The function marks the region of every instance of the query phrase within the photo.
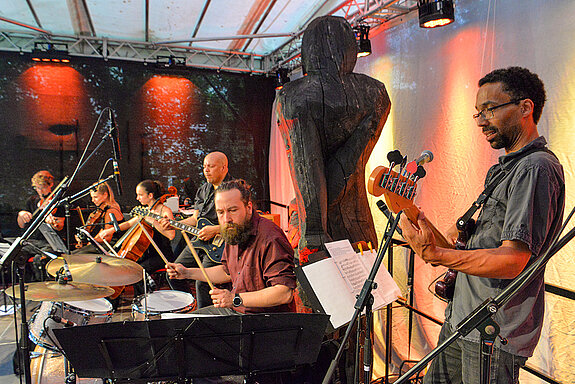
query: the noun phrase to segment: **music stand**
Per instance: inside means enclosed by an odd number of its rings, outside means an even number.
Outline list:
[[[276,372],[290,370],[302,365],[314,363],[317,359],[329,316],[322,314],[283,314],[270,314],[219,316],[196,316],[187,318],[100,324],[59,329],[55,329],[54,333],[78,377],[106,378],[116,380],[125,380],[132,383],[167,380],[177,380],[182,382],[187,378]]]

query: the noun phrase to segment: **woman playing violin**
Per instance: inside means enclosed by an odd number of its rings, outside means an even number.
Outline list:
[[[91,199],[96,208],[89,216],[84,226],[87,231],[93,236],[96,241],[102,243],[104,239],[108,242],[111,242],[114,233],[104,232],[105,229],[113,228],[112,221],[110,214],[114,215],[115,219],[119,222],[123,222],[123,215],[120,206],[116,201],[112,190],[106,182],[94,186],[90,193]],[[83,253],[99,253],[93,245],[83,245],[81,236],[76,235],[77,247]]]
[[[137,185],[136,190],[136,198],[144,207],[148,208],[151,212],[166,218],[173,220],[173,215],[171,210],[163,204],[159,200],[163,193],[163,188],[160,182],[151,180],[144,180]],[[175,230],[171,229],[164,229],[160,226],[158,221],[147,216],[142,218],[139,216],[134,216],[129,220],[119,224],[120,230],[125,231],[138,224],[139,221],[144,220],[152,228],[153,232],[152,238],[166,258],[171,261],[175,259],[170,242],[175,236]],[[151,244],[137,261],[148,273],[152,273],[164,267],[165,263]],[[106,238],[114,233],[114,228],[108,228],[103,230],[99,233],[100,237]],[[143,287],[141,282],[134,286],[136,296],[143,293]]]

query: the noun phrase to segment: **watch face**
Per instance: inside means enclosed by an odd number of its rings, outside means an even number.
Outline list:
[[[241,306],[242,304],[242,300],[238,293],[236,294],[233,299],[233,305],[237,307]]]

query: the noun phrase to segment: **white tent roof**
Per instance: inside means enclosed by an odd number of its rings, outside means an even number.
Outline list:
[[[9,51],[30,52],[36,42],[52,42],[65,44],[71,55],[150,62],[155,62],[157,56],[174,56],[184,59],[187,66],[257,73],[268,73],[294,60],[291,65],[297,65],[301,33],[309,22],[319,16],[330,14],[346,17],[352,24],[367,23],[375,30],[383,25],[402,20],[403,16],[417,9],[417,0],[373,0],[369,1],[339,0],[87,0],[0,0],[0,50]]]

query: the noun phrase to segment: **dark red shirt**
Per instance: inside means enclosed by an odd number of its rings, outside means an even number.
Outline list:
[[[225,271],[230,275],[232,283],[232,293],[252,292],[279,284],[295,289],[296,285],[296,279],[294,271],[294,257],[293,250],[282,229],[271,221],[262,217],[254,211],[252,218],[253,226],[250,238],[246,244],[240,245],[232,245],[226,244],[221,261]],[[295,308],[293,303],[273,307],[261,308],[245,307],[233,308],[239,312],[248,313],[294,312]]]

